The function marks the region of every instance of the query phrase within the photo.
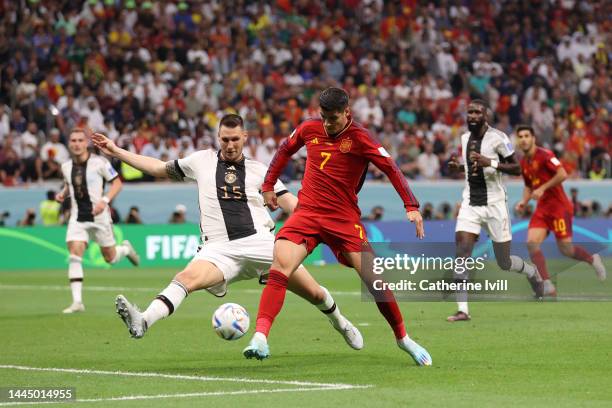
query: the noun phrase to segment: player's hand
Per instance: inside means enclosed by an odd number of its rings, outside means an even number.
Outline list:
[[[264,204],[272,211],[276,210],[279,206],[277,201],[277,197],[275,192],[273,191],[263,192]]]
[[[58,192],[55,196],[55,201],[60,202],[58,203],[63,203],[64,199],[65,201],[65,196],[63,192],[62,190],[62,192]]]
[[[104,211],[108,204],[105,201],[101,200],[95,205],[95,206],[92,211],[93,215],[96,216],[100,214]]]
[[[538,188],[532,192],[531,198],[537,201],[538,200],[542,197],[545,191],[545,190],[541,188]]]
[[[422,216],[420,212],[418,211],[409,211],[411,212],[407,212],[407,217],[410,222],[415,224],[416,230],[416,234],[419,239],[423,239],[425,235],[424,232],[424,228]]]
[[[491,164],[491,159],[488,158],[476,152],[471,152],[470,155],[470,160],[475,163],[476,163],[475,166],[478,167],[489,167]]]
[[[449,170],[454,171],[459,171],[462,167],[462,165],[460,164],[456,155],[452,155],[449,159],[448,164]]]
[[[100,133],[94,133],[91,137],[93,144],[101,150],[105,154],[110,156],[114,156],[118,148],[115,143],[104,135]]]
[[[521,213],[523,213],[527,204],[527,201],[523,200],[520,200],[515,206],[515,208],[516,212]]]

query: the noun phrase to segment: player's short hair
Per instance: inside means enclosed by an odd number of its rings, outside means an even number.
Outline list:
[[[517,136],[519,132],[524,131],[528,131],[532,134],[531,135],[535,137],[535,132],[532,126],[525,124],[520,124],[516,127],[515,132],[515,133]]]
[[[220,122],[220,127],[235,128],[237,127],[244,128],[244,122],[241,116],[236,114],[225,114],[227,115],[223,116]]]
[[[82,133],[86,136],[87,134],[84,128],[76,127],[77,128],[73,128],[70,130],[69,137],[70,138],[72,134],[77,133]]]
[[[334,87],[329,87],[321,92],[319,99],[319,104],[321,108],[326,111],[339,111],[343,110],[347,107],[349,102],[349,98],[348,93],[344,90],[340,88]]]
[[[490,108],[489,103],[482,99],[474,99],[469,102],[472,104],[474,104],[479,105],[483,107],[488,111]]]

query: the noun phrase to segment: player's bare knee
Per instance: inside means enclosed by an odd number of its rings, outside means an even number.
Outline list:
[[[572,257],[574,253],[574,249],[573,245],[559,245],[558,247],[560,251],[564,256],[568,257]]]
[[[202,273],[195,269],[187,267],[187,268],[176,274],[173,280],[177,281],[183,285],[188,291],[190,293],[196,290],[202,289],[202,281],[204,277]]]
[[[527,243],[528,253],[529,251],[530,256],[532,256],[540,250],[540,242],[536,241],[532,241],[528,240]]]
[[[106,263],[112,264],[115,258],[115,257],[113,254],[112,256],[109,254],[104,252],[103,257]]]

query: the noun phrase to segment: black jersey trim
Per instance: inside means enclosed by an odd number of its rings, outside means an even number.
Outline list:
[[[484,136],[480,138],[477,138],[470,134],[466,148],[466,158],[468,174],[467,177],[469,185],[469,204],[472,206],[487,206],[487,190],[486,181],[484,175],[484,170],[480,165],[475,172],[471,169],[473,163],[469,158],[471,152],[481,153],[481,147]]]

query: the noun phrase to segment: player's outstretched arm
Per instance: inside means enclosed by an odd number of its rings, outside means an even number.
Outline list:
[[[91,138],[94,145],[101,149],[104,154],[114,157],[152,176],[160,178],[168,177],[173,179],[182,180],[179,172],[175,171],[173,162],[166,163],[160,160],[151,157],[139,155],[128,151],[119,147],[111,140],[101,133],[94,133]]]
[[[416,231],[416,235],[419,239],[423,239],[425,235],[423,221],[421,213],[417,210],[412,210],[414,211],[408,211],[407,213],[407,217],[410,222],[415,224]]]

